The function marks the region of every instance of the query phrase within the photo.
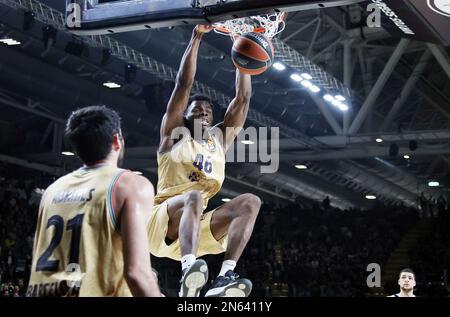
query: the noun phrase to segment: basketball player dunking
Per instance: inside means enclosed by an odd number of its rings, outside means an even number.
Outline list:
[[[214,210],[204,214],[209,199],[220,190],[225,176],[225,153],[236,137],[236,131],[243,126],[247,116],[251,94],[251,77],[237,71],[236,82],[236,95],[229,106],[223,122],[213,127],[213,114],[211,101],[206,96],[190,96],[195,77],[198,52],[202,37],[213,28],[206,26],[197,26],[182,59],[174,90],[168,104],[161,126],[161,139],[158,152],[158,174],[159,178],[155,205],[149,225],[150,252],[156,256],[181,260],[182,274],[180,296],[198,296],[201,289],[207,282],[208,272],[206,262],[196,257],[208,254],[217,254],[225,252],[224,260],[219,274],[205,296],[248,296],[252,287],[251,281],[239,278],[234,269],[251,235],[261,204],[260,198],[252,194],[242,194]],[[184,129],[182,136],[176,131]],[[193,133],[197,129],[204,133]]]
[[[81,109],[73,112],[67,123],[65,132],[79,158],[84,163],[83,167],[57,180],[46,189],[41,202],[33,250],[32,271],[27,296],[161,296],[155,275],[152,271],[148,250],[146,226],[150,216],[148,205],[152,206],[154,193],[152,184],[143,177],[117,167],[118,163],[123,157],[124,144],[120,126],[120,118],[116,112],[103,106],[94,106]]]

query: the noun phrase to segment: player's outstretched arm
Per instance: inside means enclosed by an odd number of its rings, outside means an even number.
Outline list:
[[[119,215],[123,245],[124,267],[124,275],[133,296],[149,296],[160,297],[161,295],[156,278],[151,268],[147,230],[147,225],[153,205],[154,195],[154,189],[152,185],[146,178],[127,172],[120,177],[115,189],[115,200],[119,206],[121,206]]]
[[[226,151],[233,142],[240,130],[244,125],[248,113],[252,91],[251,75],[244,74],[237,69],[236,72],[236,96],[231,102],[226,112],[222,126],[224,137],[224,144]]]
[[[168,151],[173,145],[173,140],[171,140],[171,134],[173,129],[183,126],[183,119],[184,113],[187,107],[192,87],[194,83],[197,66],[198,52],[203,35],[211,31],[212,26],[199,25],[194,28],[192,37],[182,59],[175,83],[175,87],[167,106],[166,112],[162,120],[161,127],[161,141],[159,149],[160,152]]]

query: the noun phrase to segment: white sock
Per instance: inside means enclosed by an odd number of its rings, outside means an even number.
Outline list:
[[[184,255],[181,260],[182,270],[183,273],[184,271],[184,270],[188,268],[194,263],[196,259],[195,255],[191,254],[186,254],[188,255]]]
[[[236,266],[236,261],[232,260],[225,260],[224,262],[223,260],[222,266],[220,271],[219,276],[224,276],[226,272],[230,271],[229,270],[233,271]]]

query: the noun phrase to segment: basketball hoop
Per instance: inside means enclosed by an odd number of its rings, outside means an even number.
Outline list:
[[[271,39],[278,34],[282,32],[285,28],[285,22],[286,12],[280,12],[278,13],[247,17],[234,19],[222,22],[214,23],[213,25],[215,32],[224,35],[230,35],[233,40],[235,35],[241,35],[245,33],[254,32],[262,34]]]

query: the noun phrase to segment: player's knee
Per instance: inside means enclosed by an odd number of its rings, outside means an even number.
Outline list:
[[[202,208],[202,196],[200,191],[196,190],[194,190],[187,192],[185,195],[185,206],[191,206],[194,213],[200,213]]]
[[[196,190],[194,190],[187,192],[185,195],[186,198],[186,202],[190,202],[199,203],[202,201],[202,195],[200,191]]]
[[[250,212],[256,214],[258,214],[259,211],[262,203],[260,198],[259,197],[255,195],[250,193],[246,193],[241,196],[243,201],[243,206],[247,207],[246,209]]]

